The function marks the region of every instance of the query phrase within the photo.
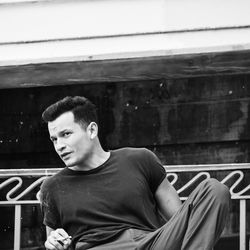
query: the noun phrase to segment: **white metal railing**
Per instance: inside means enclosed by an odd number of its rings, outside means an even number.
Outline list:
[[[240,240],[239,247],[240,250],[246,250],[247,245],[246,236],[246,200],[250,198],[250,179],[247,180],[247,185],[243,187],[241,185],[243,180],[246,181],[245,174],[246,172],[250,174],[250,164],[212,164],[207,165],[177,165],[165,166],[168,178],[173,186],[178,185],[178,181],[183,173],[188,172],[192,172],[192,177],[183,185],[177,189],[177,191],[183,201],[188,198],[181,194],[189,188],[195,185],[202,179],[207,179],[211,177],[211,172],[223,171],[224,175],[222,180],[219,181],[229,186],[232,199],[239,200],[239,216],[239,236]],[[14,250],[20,250],[21,240],[21,210],[23,205],[30,205],[39,204],[38,191],[36,195],[36,199],[32,200],[27,200],[23,199],[24,196],[36,188],[37,189],[41,184],[45,178],[58,172],[59,168],[53,168],[49,169],[0,169],[0,191],[5,187],[11,184],[16,183],[4,196],[4,200],[0,200],[0,206],[15,206],[14,243]],[[31,177],[37,179],[25,189],[21,191],[24,177]],[[19,194],[15,196],[16,191],[19,191]]]

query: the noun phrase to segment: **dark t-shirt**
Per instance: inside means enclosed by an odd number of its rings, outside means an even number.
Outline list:
[[[161,226],[163,221],[158,213],[154,195],[155,191],[166,175],[165,171],[158,159],[152,152],[146,149],[125,148],[112,151],[110,157],[103,165],[88,171],[75,171],[65,168],[53,176],[45,180],[41,188],[41,205],[44,217],[44,224],[54,229],[59,228],[64,228],[73,238],[73,244],[79,241],[87,242],[95,244],[108,241],[119,234],[124,230],[130,228],[152,231]]]

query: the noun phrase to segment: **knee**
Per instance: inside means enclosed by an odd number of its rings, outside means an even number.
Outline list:
[[[204,184],[209,193],[213,199],[222,204],[229,205],[230,199],[231,197],[229,189],[227,186],[221,183],[217,180],[213,178],[203,181],[205,182]]]

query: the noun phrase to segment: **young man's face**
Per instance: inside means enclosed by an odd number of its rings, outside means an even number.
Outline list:
[[[50,138],[54,145],[56,151],[65,164],[66,166],[70,167],[82,165],[86,160],[91,153],[93,144],[92,142],[90,133],[86,130],[79,124],[74,121],[74,116],[72,112],[66,112],[61,115],[53,121],[48,123],[48,127]]]

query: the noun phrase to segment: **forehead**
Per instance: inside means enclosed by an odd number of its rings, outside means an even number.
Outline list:
[[[50,122],[48,122],[48,129],[50,134],[52,133],[56,133],[61,131],[65,129],[72,129],[78,126],[79,126],[74,120],[74,116],[72,112],[66,112],[61,115],[54,120]]]

